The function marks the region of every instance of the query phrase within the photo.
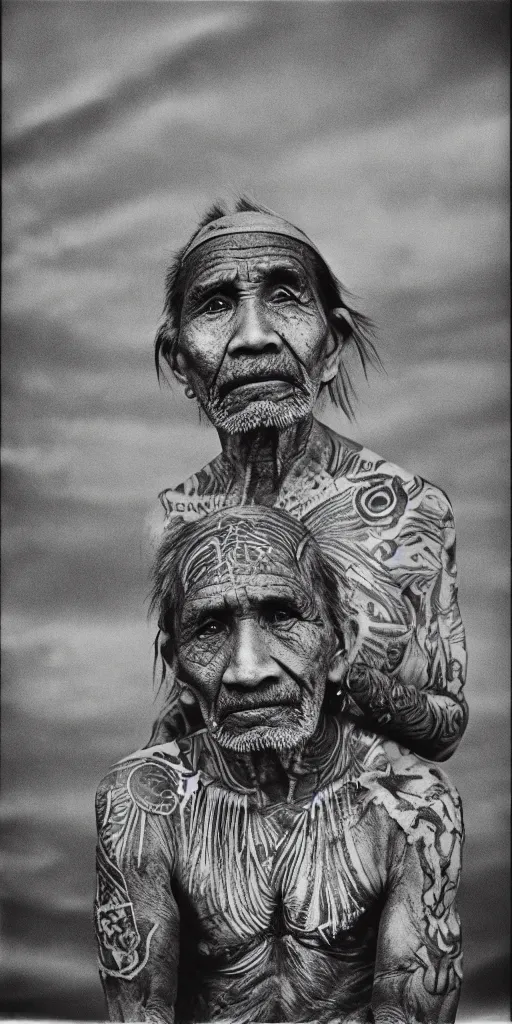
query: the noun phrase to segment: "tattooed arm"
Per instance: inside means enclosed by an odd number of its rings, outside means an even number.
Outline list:
[[[434,760],[444,760],[451,756],[466,728],[468,711],[463,691],[466,673],[465,635],[458,604],[455,557],[455,528],[450,501],[439,489],[416,478],[415,485],[419,494],[413,494],[394,541],[383,562],[400,588],[409,621],[409,638],[404,647],[389,645],[385,661],[377,668],[366,662],[364,652],[350,671],[348,689],[356,705],[364,714],[368,728],[377,728],[421,756]]]
[[[146,813],[146,801],[134,799],[135,786],[130,787],[130,773],[133,769],[133,762],[128,766],[115,769],[98,788],[96,805],[98,832],[97,861],[97,892],[95,904],[95,924],[99,953],[100,973],[111,1021],[148,1022],[155,1024],[173,1024],[177,984],[177,968],[179,952],[179,913],[171,890],[172,854],[169,841],[168,818],[161,813]],[[145,783],[138,764],[137,788],[142,794]]]
[[[373,667],[368,667],[361,663],[356,663],[351,667],[346,687],[357,708],[364,713],[365,727],[382,732],[397,742],[406,746],[415,753],[430,760],[444,761],[453,753],[464,731],[467,720],[467,708],[464,698],[457,700],[448,693],[434,693],[408,685],[399,679],[391,678]]]
[[[462,822],[458,797],[452,789],[441,784],[436,797],[409,818],[409,827],[397,829],[389,858],[390,870],[388,895],[381,919],[371,1006],[376,1024],[412,1024],[418,1021],[427,1021],[431,1024],[452,1024],[455,1018],[460,992],[462,964],[460,923],[455,904],[461,864]],[[402,810],[396,808],[393,816],[406,818]]]

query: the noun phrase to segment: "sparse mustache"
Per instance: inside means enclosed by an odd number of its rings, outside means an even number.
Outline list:
[[[264,359],[245,359],[237,363],[236,372],[231,371],[225,374],[219,374],[208,391],[209,401],[216,404],[222,401],[231,390],[243,383],[259,380],[267,380],[278,379],[288,381],[295,387],[309,394],[313,385],[308,373],[299,362],[290,365],[291,360],[276,359],[268,357]]]
[[[248,700],[233,702],[218,708],[216,719],[219,724],[231,715],[239,712],[263,709],[263,708],[300,707],[300,703],[299,699],[287,698],[267,698],[259,696],[259,699],[255,697]]]

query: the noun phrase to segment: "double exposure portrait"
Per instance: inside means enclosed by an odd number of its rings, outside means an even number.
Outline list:
[[[4,853],[7,869],[4,1019],[119,1021],[156,1024],[446,1024],[509,1020],[508,960],[507,385],[507,7],[499,0],[412,2],[187,2],[11,0],[4,7],[5,98],[4,399]]]

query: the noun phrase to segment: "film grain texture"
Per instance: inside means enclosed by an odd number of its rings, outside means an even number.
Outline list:
[[[91,3],[17,1],[4,4],[3,539],[3,843],[9,893],[4,909],[6,1014],[101,1020],[103,1003],[97,972],[91,915],[94,880],[94,790],[108,766],[145,742],[154,716],[151,674],[153,629],[144,623],[148,584],[143,525],[158,492],[178,484],[217,453],[217,439],[178,390],[157,387],[152,364],[152,341],[162,308],[164,267],[213,199],[245,191],[305,229],[375,323],[386,374],[358,382],[357,422],[351,425],[326,407],[319,415],[334,428],[447,490],[454,508],[458,542],[459,598],[468,637],[470,726],[447,769],[463,800],[467,836],[460,904],[465,961],[460,1018],[507,1017],[508,753],[508,304],[508,13],[501,2],[421,3]]]

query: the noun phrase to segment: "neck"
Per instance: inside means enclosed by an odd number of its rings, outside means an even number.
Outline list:
[[[311,415],[284,430],[273,427],[265,427],[242,434],[231,435],[218,431],[224,457],[230,464],[234,473],[234,484],[241,488],[243,496],[243,503],[259,503],[265,495],[275,493],[280,482],[294,462],[303,454],[308,442],[314,422],[313,416]]]
[[[327,717],[322,715],[314,734],[305,744],[291,750],[277,750],[269,749],[244,752],[232,751],[220,746],[210,734],[206,734],[202,768],[209,777],[227,788],[250,793],[259,807],[280,803],[292,803],[305,800],[334,778],[340,759],[340,726],[332,716]]]

